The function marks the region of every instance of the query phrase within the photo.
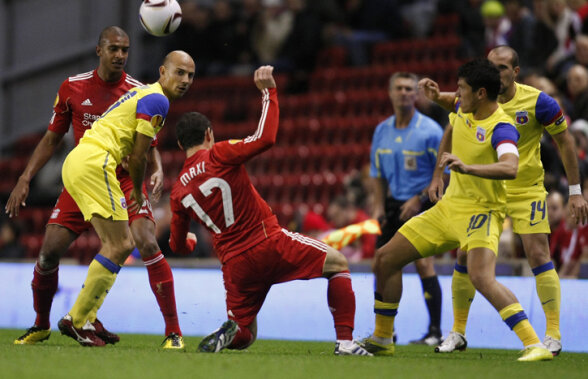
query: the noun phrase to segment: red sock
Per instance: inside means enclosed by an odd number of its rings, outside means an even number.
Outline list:
[[[34,309],[37,314],[35,322],[35,325],[43,329],[50,329],[50,322],[49,317],[53,299],[58,287],[58,272],[59,266],[46,270],[41,268],[38,262],[37,262],[34,269],[34,273],[32,283],[31,283],[33,295]]]
[[[148,272],[150,285],[158,303],[165,322],[165,336],[171,333],[175,333],[181,336],[182,334],[179,326],[175,299],[173,275],[169,265],[161,251],[155,254],[155,255],[143,260]]]
[[[246,327],[240,326],[238,331],[228,348],[231,349],[238,349],[236,350],[244,349],[251,345],[253,341],[253,336],[250,330]]]
[[[337,340],[352,340],[352,334],[354,327],[355,310],[356,306],[354,293],[352,289],[350,273],[346,270],[334,275],[329,278],[327,294],[328,304],[334,319]]]

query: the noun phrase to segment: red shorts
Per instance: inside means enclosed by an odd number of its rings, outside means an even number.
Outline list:
[[[273,234],[254,247],[230,259],[222,267],[224,283],[226,291],[226,304],[229,318],[235,320],[239,325],[247,326],[252,323],[259,311],[272,285],[279,283],[300,279],[311,279],[321,277],[326,256],[327,245],[315,239],[282,229],[281,232]]]
[[[48,222],[47,225],[56,224],[67,228],[79,235],[92,227],[91,223],[84,221],[84,217],[79,208],[67,190],[64,187],[59,197]],[[147,199],[142,208],[137,212],[129,212],[129,225],[135,220],[141,218],[148,218],[154,222],[151,205],[148,199],[147,191],[145,185],[143,185],[143,193],[146,199]],[[133,184],[130,176],[126,175],[118,178],[123,192],[128,204],[129,198],[133,188]]]

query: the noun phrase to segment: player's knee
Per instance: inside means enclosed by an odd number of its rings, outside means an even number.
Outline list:
[[[59,244],[55,244],[50,241],[46,240],[41,247],[39,253],[38,260],[39,264],[42,269],[50,269],[56,267],[59,263],[60,259],[63,255],[67,249],[65,249],[61,246]]]
[[[494,284],[495,278],[491,275],[489,275],[483,272],[468,272],[472,283],[474,286],[480,293],[485,294],[489,288]]]
[[[160,251],[160,249],[156,241],[154,240],[139,240],[141,241],[136,241],[136,246],[142,258],[147,259],[153,256]]]
[[[339,251],[329,247],[327,251],[327,257],[324,264],[323,271],[324,274],[332,274],[337,273],[343,271],[349,270],[348,262],[345,256]]]

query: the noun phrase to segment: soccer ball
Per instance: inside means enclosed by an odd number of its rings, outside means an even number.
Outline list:
[[[144,0],[141,4],[139,12],[141,25],[149,33],[155,36],[165,36],[171,34],[177,29],[181,22],[182,14],[180,6],[176,0]]]

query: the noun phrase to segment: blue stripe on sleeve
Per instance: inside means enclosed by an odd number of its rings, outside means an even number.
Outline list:
[[[495,126],[491,142],[494,149],[496,149],[499,144],[504,141],[511,141],[516,144],[519,140],[520,134],[512,124],[502,122],[504,123],[499,123]]]
[[[160,115],[164,118],[166,118],[169,108],[169,100],[163,95],[159,93],[152,93],[142,98],[137,101],[137,107],[136,114],[143,114],[152,117],[156,115]]]
[[[563,117],[562,112],[557,102],[551,97],[543,92],[541,92],[538,97],[536,104],[535,112],[536,118],[542,125],[546,126],[551,124],[557,121],[558,116]]]

